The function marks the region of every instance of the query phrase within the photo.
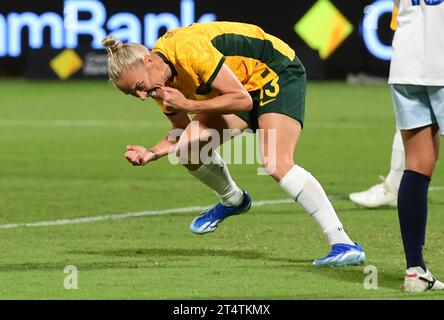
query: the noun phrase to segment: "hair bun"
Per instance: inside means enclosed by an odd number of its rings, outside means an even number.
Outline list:
[[[116,37],[112,35],[105,37],[102,41],[102,45],[107,49],[110,54],[114,54],[116,51],[122,47],[122,43],[118,41]]]

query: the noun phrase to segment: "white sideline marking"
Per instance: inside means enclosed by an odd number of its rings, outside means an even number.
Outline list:
[[[0,225],[0,229],[10,229],[22,227],[42,227],[75,224],[80,224],[100,221],[111,220],[124,219],[136,217],[156,216],[183,213],[199,212],[204,210],[211,206],[199,207],[193,207],[175,208],[163,210],[146,211],[129,213],[97,216],[93,216],[59,220],[49,221],[45,221],[30,223],[21,223]],[[281,200],[267,200],[254,202],[252,206],[256,207],[279,204],[293,203],[294,201],[290,199],[283,199]]]
[[[121,214],[94,216],[57,220],[28,223],[20,223],[0,225],[0,229],[10,229],[24,227],[41,227],[65,225],[76,224],[80,224],[100,221],[124,219],[138,217],[156,216],[182,213],[201,212],[211,206],[197,206],[191,207],[176,208],[161,210],[146,211]],[[295,203],[290,199],[286,199],[270,200],[266,200],[253,202],[253,207],[259,207],[268,205],[285,204]],[[444,190],[444,187],[440,186],[430,187],[430,191],[439,191]],[[338,195],[333,195],[328,197],[331,200],[341,199],[344,196]]]

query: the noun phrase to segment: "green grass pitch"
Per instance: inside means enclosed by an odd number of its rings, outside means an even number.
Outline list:
[[[347,193],[362,190],[378,182],[378,175],[388,173],[392,140],[395,129],[389,89],[386,85],[349,85],[342,83],[310,83],[308,89],[305,128],[295,154],[296,162],[310,171],[322,183],[350,236],[364,246],[368,259],[366,266],[375,266],[378,271],[378,290],[364,289],[365,266],[340,268],[314,268],[311,262],[329,252],[329,246],[315,223],[298,205],[290,203],[259,206],[244,215],[228,219],[212,234],[197,236],[189,232],[189,222],[200,212],[189,212],[158,216],[107,220],[69,225],[4,227],[8,225],[210,205],[217,201],[213,193],[191,178],[183,168],[171,165],[164,159],[143,168],[132,167],[122,158],[126,144],[151,145],[161,138],[170,126],[155,104],[124,96],[104,81],[90,82],[29,82],[21,80],[0,80],[0,299],[444,299],[443,293],[407,294],[402,292],[404,261],[396,209],[364,210],[347,200]],[[444,169],[438,162],[430,199],[426,258],[429,268],[437,277],[444,278],[444,190]],[[271,178],[257,175],[255,165],[231,165],[231,171],[238,184],[249,191],[255,201],[286,199],[285,195]],[[64,267],[72,264],[78,269],[78,290],[66,290]]]

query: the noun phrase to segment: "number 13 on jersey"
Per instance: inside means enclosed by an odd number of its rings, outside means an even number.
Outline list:
[[[277,97],[280,91],[280,87],[278,82],[279,80],[279,76],[275,77],[270,83],[266,84],[262,89],[261,87],[260,96],[260,106],[262,107],[276,100]]]

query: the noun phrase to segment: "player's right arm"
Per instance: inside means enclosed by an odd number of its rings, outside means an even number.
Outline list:
[[[150,148],[148,148],[141,146],[128,146],[125,154],[125,158],[131,163],[135,166],[143,166],[164,156],[165,156],[174,151],[174,147],[177,143],[180,136],[173,131],[175,130],[182,131],[188,126],[191,121],[187,113],[183,112],[174,112],[172,113],[165,113],[172,125],[172,129],[168,132],[166,136],[154,146]]]

